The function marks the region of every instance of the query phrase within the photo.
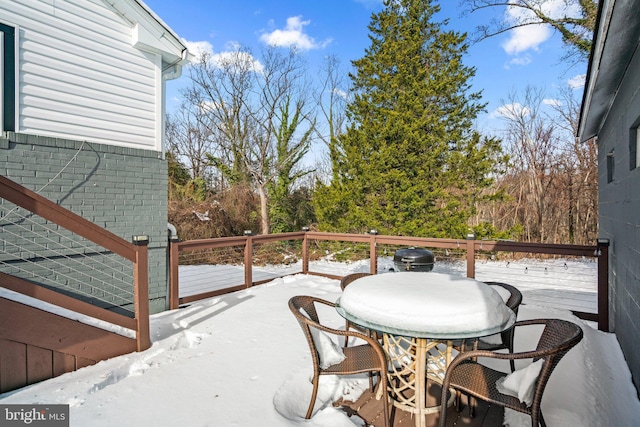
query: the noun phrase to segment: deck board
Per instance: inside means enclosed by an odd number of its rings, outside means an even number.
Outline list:
[[[490,405],[483,401],[476,401],[476,409],[474,418],[469,416],[467,398],[462,396],[460,412],[454,407],[448,408],[447,417],[447,426],[484,427],[494,427],[503,425],[504,413],[504,408],[494,405]],[[341,406],[349,415],[356,415],[363,419],[368,425],[375,427],[384,427],[382,400],[376,400],[374,394],[367,389],[356,402],[344,401],[336,402],[335,406]],[[411,427],[415,425],[415,421],[412,415],[408,412],[393,408],[391,412],[391,427]],[[433,395],[440,395],[440,386],[434,385],[430,391],[427,405],[435,405],[440,400]],[[426,416],[426,427],[439,427],[439,414],[431,414]]]

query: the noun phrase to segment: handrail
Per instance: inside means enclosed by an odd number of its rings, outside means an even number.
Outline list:
[[[133,244],[110,232],[96,225],[71,211],[60,206],[40,195],[24,187],[5,177],[0,175],[0,197],[5,199],[23,208],[63,227],[68,230],[73,232],[133,262],[136,258],[135,254],[136,250]]]
[[[149,316],[147,254],[146,243],[135,245],[108,231],[69,210],[58,205],[38,194],[5,177],[0,174],[0,197],[66,229],[132,262],[134,271],[134,301],[136,328],[136,337],[138,352],[150,347]],[[12,290],[28,295],[30,291],[17,284]],[[61,298],[58,303],[64,308],[74,310],[73,303],[70,308]],[[114,323],[129,328],[129,322],[121,322],[114,318]]]

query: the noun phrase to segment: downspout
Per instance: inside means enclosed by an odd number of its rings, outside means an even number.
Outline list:
[[[161,90],[162,90],[161,99],[161,121],[160,125],[162,130],[161,149],[162,160],[166,159],[166,134],[165,130],[166,112],[166,81],[176,79],[180,77],[182,73],[182,64],[187,60],[189,53],[186,47],[181,50],[180,59],[177,60],[163,68],[161,72],[162,85]]]
[[[169,235],[168,237],[170,241],[175,241],[179,239],[178,236],[176,227],[172,224],[171,223],[167,223],[167,227]]]
[[[165,310],[170,310],[171,308],[170,304],[171,286],[171,253],[172,245],[178,242],[179,240],[176,227],[172,223],[167,223],[168,237],[168,243],[166,253],[166,291],[165,306]]]

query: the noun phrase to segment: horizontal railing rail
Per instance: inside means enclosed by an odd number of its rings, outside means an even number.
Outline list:
[[[176,240],[171,245],[170,267],[171,271],[170,304],[173,309],[185,303],[247,288],[265,281],[253,279],[255,269],[253,251],[256,245],[267,243],[300,241],[300,267],[287,271],[286,274],[305,273],[340,279],[340,275],[310,270],[311,242],[349,242],[363,245],[363,253],[355,256],[368,259],[370,273],[374,274],[378,272],[379,247],[386,245],[423,247],[450,250],[463,255],[466,261],[466,277],[475,278],[477,257],[478,253],[493,252],[570,256],[594,258],[598,262],[597,285],[597,313],[574,311],[576,315],[584,319],[598,322],[598,328],[608,332],[608,241],[598,241],[598,245],[576,245],[477,240],[472,238],[462,239],[447,239],[369,234],[347,234],[311,231],[267,235],[230,237],[180,242]],[[182,265],[179,258],[190,252],[234,247],[243,253],[242,265],[244,272],[244,281],[230,286],[191,295],[187,297],[180,297],[178,268]],[[207,264],[203,261],[193,263]]]

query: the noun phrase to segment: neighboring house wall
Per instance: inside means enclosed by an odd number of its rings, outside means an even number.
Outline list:
[[[614,102],[598,135],[599,163],[599,223],[600,237],[610,238],[610,323],[617,336],[637,385],[640,384],[640,213],[640,164],[636,163],[637,129],[640,122],[640,55],[637,48],[623,80]]]
[[[640,130],[640,18],[637,12],[640,8],[640,0],[621,1],[603,0],[598,3],[599,10],[580,118],[578,136],[581,142],[596,136],[598,141],[599,229],[600,237],[610,239],[609,298],[610,327],[617,337],[630,369],[637,389],[640,385]]]
[[[167,165],[163,155],[164,111],[164,80],[177,77],[186,58],[186,49],[173,32],[145,6],[135,0],[22,0],[18,1],[0,1],[0,67],[3,71],[0,89],[2,115],[0,141],[0,173],[36,192],[47,184],[40,194],[128,240],[134,235],[149,235],[149,289],[152,314],[168,307],[166,258],[167,236]]]

